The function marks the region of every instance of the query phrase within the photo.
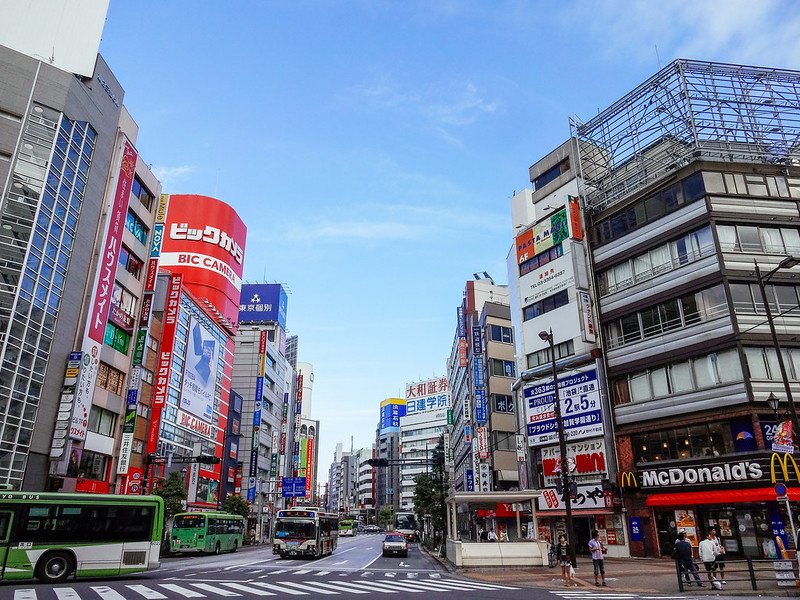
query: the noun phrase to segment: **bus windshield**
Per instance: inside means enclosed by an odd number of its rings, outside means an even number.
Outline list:
[[[287,520],[277,519],[275,526],[275,538],[284,538],[288,537],[309,539],[316,537],[316,526],[314,521],[306,520]]]
[[[201,515],[180,515],[175,517],[173,528],[201,528],[205,527],[205,517]]]
[[[411,529],[415,529],[416,527],[415,519],[413,514],[398,514],[396,518],[396,530],[404,529],[406,530]]]

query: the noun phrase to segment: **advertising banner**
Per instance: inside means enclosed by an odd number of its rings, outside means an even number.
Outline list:
[[[578,306],[582,337],[583,341],[590,343],[596,342],[596,335],[595,322],[593,314],[590,294],[585,291],[578,291]]]
[[[580,481],[589,478],[596,479],[608,471],[606,459],[606,451],[604,439],[598,439],[567,443],[567,461],[570,474]],[[546,486],[556,486],[556,480],[560,475],[560,467],[561,457],[558,445],[542,448],[541,453],[542,460],[541,469]]]
[[[489,458],[489,444],[488,431],[487,427],[476,427],[475,432],[476,432],[477,450],[477,458],[480,460]]]
[[[492,491],[493,486],[491,466],[487,463],[480,463],[478,466],[478,488],[480,492],[488,492]]]
[[[488,419],[488,409],[485,390],[481,387],[475,389],[476,413],[475,418],[477,424],[481,425],[486,423]]]
[[[521,463],[527,461],[527,455],[528,449],[526,441],[526,435],[518,434],[515,436],[516,440],[516,455],[517,461]]]
[[[485,385],[483,363],[480,357],[475,356],[473,359],[473,381],[475,386],[481,386]]]
[[[239,308],[239,323],[272,322],[277,322],[282,328],[286,328],[288,296],[281,284],[243,284],[241,290],[241,298]]]
[[[599,384],[596,369],[590,368],[566,377],[559,378],[558,382],[561,413],[566,439],[569,441],[604,435]],[[526,387],[523,391],[525,400],[528,442],[530,446],[540,446],[554,443],[558,440],[557,426],[555,416],[555,397],[552,378],[542,383]]]
[[[231,324],[238,322],[246,235],[246,226],[231,206],[217,199],[199,195],[171,195],[169,201],[160,264],[171,272],[183,274],[186,287],[198,298],[207,298]]]
[[[460,338],[458,341],[458,353],[459,367],[466,367],[468,363],[468,359],[467,344],[466,340]]]
[[[466,339],[466,332],[465,313],[463,304],[457,308],[457,337],[460,339]]]
[[[578,484],[578,493],[576,498],[571,500],[571,505],[573,509],[606,509],[606,500],[600,482],[594,484]],[[563,510],[565,509],[564,501],[554,488],[546,488],[537,500],[538,506],[538,510],[544,511]]]
[[[570,238],[577,240],[583,240],[583,230],[581,222],[580,207],[579,208],[578,198],[573,196],[568,196],[569,219],[570,223]]]
[[[193,315],[189,321],[189,333],[180,402],[180,408],[200,418],[210,422],[213,416],[213,408],[217,373],[219,344],[208,329],[198,320]]]
[[[406,403],[403,399],[397,398],[390,398],[381,402],[380,409],[380,430],[381,434],[394,431],[399,431],[400,420],[406,413]]]
[[[135,366],[132,370],[130,379],[132,383],[136,380],[136,384],[130,386],[127,392],[126,405],[119,454],[119,458],[117,464],[117,475],[124,475],[128,473],[132,448],[135,427],[137,408],[138,391],[140,376],[141,367]]]
[[[58,458],[64,455],[68,434],[70,429],[77,384],[82,363],[83,356],[81,352],[71,352],[66,365],[64,383],[61,392],[54,433],[50,454],[50,458]],[[64,475],[68,467],[67,461],[63,460],[58,465],[57,474]]]
[[[466,469],[466,482],[465,486],[467,491],[471,492],[475,491],[474,480],[474,474],[472,469]]]
[[[313,466],[314,440],[310,437],[307,441],[305,470],[306,482],[305,494],[306,498],[311,498],[311,487],[313,476]]]
[[[475,324],[472,328],[472,347],[473,355],[482,355],[482,333],[480,327]]]
[[[772,438],[771,448],[773,452],[782,452],[792,454],[794,449],[792,423],[790,420],[785,420],[778,423]]]
[[[535,256],[533,244],[533,229],[529,229],[515,237],[515,241],[517,262],[518,266]]]
[[[572,257],[571,253],[567,253],[525,275],[520,281],[520,292],[525,295],[523,299],[523,304],[527,305],[548,297],[573,285],[575,280]]]
[[[549,217],[544,219],[535,225],[532,230],[533,234],[533,250],[535,256],[546,250],[560,243],[569,237],[569,232],[566,207],[565,207]]]

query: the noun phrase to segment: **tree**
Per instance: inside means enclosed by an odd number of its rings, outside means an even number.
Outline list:
[[[445,513],[444,509],[448,487],[448,482],[444,467],[445,460],[444,451],[444,437],[441,436],[436,448],[432,454],[431,463],[429,472],[421,473],[414,477],[415,485],[413,499],[415,511],[419,523],[424,523],[424,515],[430,515],[435,538],[439,537],[436,532],[440,532],[440,539],[444,539],[445,523]]]
[[[249,516],[251,511],[249,503],[239,495],[231,494],[226,497],[221,508],[225,511],[231,514],[239,515],[247,519]]]
[[[380,525],[387,525],[393,522],[394,514],[394,510],[393,506],[382,506],[378,515],[377,520]]]
[[[165,521],[171,518],[177,513],[181,512],[184,508],[183,502],[187,496],[186,486],[184,474],[176,471],[169,474],[166,479],[161,479],[156,482],[153,494],[163,498],[165,507]]]

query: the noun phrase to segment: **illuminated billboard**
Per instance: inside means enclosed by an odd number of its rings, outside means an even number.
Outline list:
[[[238,323],[238,318],[246,236],[246,227],[233,208],[221,201],[211,197],[196,195],[170,195],[169,200],[159,266],[173,273],[182,273],[185,287],[198,298],[207,300],[231,323]]]
[[[282,328],[286,328],[287,307],[288,297],[281,284],[242,284],[238,323],[277,322]]]

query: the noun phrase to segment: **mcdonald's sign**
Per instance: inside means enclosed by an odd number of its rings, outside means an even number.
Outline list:
[[[780,465],[783,481],[786,482],[790,481],[789,474],[789,464],[790,460],[794,469],[795,477],[797,482],[800,482],[800,468],[792,455],[788,453],[773,452],[770,461],[770,469],[771,483],[777,483],[776,472],[776,463]]]
[[[620,488],[633,487],[638,487],[638,482],[637,477],[635,473],[631,471],[623,471],[618,474]]]

